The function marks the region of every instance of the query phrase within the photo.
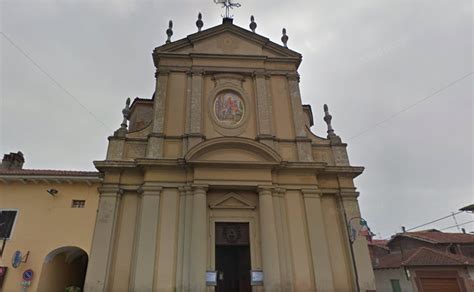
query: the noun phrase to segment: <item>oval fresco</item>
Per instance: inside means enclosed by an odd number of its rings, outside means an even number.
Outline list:
[[[230,127],[238,125],[242,120],[245,112],[245,108],[244,103],[241,97],[235,93],[227,91],[219,94],[216,98],[214,102],[214,113],[217,120],[222,126]]]

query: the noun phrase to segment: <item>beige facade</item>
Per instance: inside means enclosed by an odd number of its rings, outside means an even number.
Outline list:
[[[364,170],[349,164],[345,145],[332,131],[327,138],[318,137],[309,130],[313,122],[311,108],[302,104],[297,70],[301,60],[301,55],[266,38],[234,25],[228,19],[222,24],[156,48],[152,56],[156,67],[156,89],[152,100],[137,99],[124,113],[130,124],[127,131],[126,122],[110,137],[106,160],[94,163],[103,176],[103,182],[99,188],[100,198],[86,281],[85,291],[214,291],[214,286],[206,286],[206,273],[230,265],[219,255],[242,243],[235,251],[248,252],[252,271],[263,271],[263,285],[252,285],[252,291],[355,291],[355,280],[343,209],[349,218],[360,216],[357,199],[358,194],[352,180]],[[375,290],[375,283],[365,238],[358,237],[353,247],[361,291]],[[224,235],[216,233],[218,222],[230,226]],[[222,236],[229,241],[229,248],[216,244]],[[245,230],[235,229],[231,223],[243,223]]]
[[[0,291],[22,291],[23,272],[31,268],[34,274],[27,291],[54,292],[63,292],[66,287],[74,286],[79,287],[83,285],[85,276],[85,270],[91,245],[93,231],[98,203],[98,194],[97,190],[100,180],[97,173],[89,172],[28,170],[18,169],[0,169],[0,212],[13,211],[13,222],[10,234],[5,242],[5,247],[0,262],[0,267],[7,267],[7,272],[0,287]],[[12,263],[12,258],[15,251],[21,251],[23,259],[19,266],[15,268]],[[80,203],[81,207],[73,207],[73,200]]]

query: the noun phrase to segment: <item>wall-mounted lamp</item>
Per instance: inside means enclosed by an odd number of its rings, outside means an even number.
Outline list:
[[[49,193],[51,196],[56,197],[57,193],[58,195],[58,190],[56,189],[49,189],[48,188],[47,193]]]

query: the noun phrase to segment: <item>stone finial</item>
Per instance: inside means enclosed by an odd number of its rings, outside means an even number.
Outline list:
[[[125,107],[124,108],[122,111],[123,116],[123,120],[119,129],[114,132],[114,136],[124,137],[128,130],[127,131],[129,117],[130,113],[130,107],[131,99],[129,98],[127,98]]]
[[[325,111],[324,121],[326,122],[328,130],[327,129],[328,137],[331,137],[336,136],[332,127],[331,123],[332,117],[329,112],[329,110],[327,104],[324,104],[324,113]]]
[[[254,19],[254,18],[253,14],[250,18],[250,20],[251,22],[249,26],[253,33],[254,32],[255,34],[255,30],[257,26],[257,25]]]
[[[169,22],[169,26],[167,30],[166,29],[167,38],[166,43],[170,43],[171,41],[171,37],[173,34],[173,29],[172,31],[173,23],[171,19]]]
[[[199,11],[198,16],[198,20],[196,21],[196,25],[198,29],[198,32],[200,32],[202,27],[203,27],[202,15]]]
[[[283,41],[284,47],[288,48],[287,47],[287,42],[289,38],[286,33],[286,29],[284,27],[282,30],[282,34],[283,34],[281,38],[282,43]]]

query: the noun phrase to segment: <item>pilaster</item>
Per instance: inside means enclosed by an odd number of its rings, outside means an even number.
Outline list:
[[[303,196],[304,198],[309,235],[312,261],[316,287],[317,291],[325,292],[334,291],[334,286],[329,249],[329,245],[327,239],[323,211],[321,203],[321,193],[319,189],[315,188],[311,189],[302,189]]]
[[[207,262],[207,210],[206,199],[207,185],[193,185],[193,202],[192,225],[191,235],[192,257],[190,261],[190,270],[189,274],[190,278],[190,291],[197,292],[205,291],[206,288],[205,283],[205,277]]]
[[[167,89],[168,85],[169,71],[161,70],[157,71],[156,78],[156,85],[154,97],[154,113],[153,120],[152,133],[153,134],[149,135],[147,148],[146,153],[146,158],[159,158],[163,157],[164,129],[166,107]]]
[[[85,291],[92,292],[105,291],[107,288],[114,245],[113,241],[115,233],[117,219],[121,196],[124,192],[116,185],[104,185],[97,190],[100,192],[98,211],[94,231],[87,274],[85,284]]]
[[[136,291],[152,291],[153,289],[154,271],[155,265],[157,233],[158,228],[160,195],[162,190],[162,187],[150,184],[144,184],[139,191],[141,196],[140,211],[138,216],[137,233],[136,237],[134,262],[132,265],[131,290]]]
[[[352,244],[354,255],[355,263],[357,270],[360,291],[375,290],[375,277],[371,266],[371,262],[366,238],[362,236],[357,236],[355,241]],[[347,223],[353,219],[360,218],[361,216],[359,209],[357,197],[358,199],[359,193],[353,188],[341,188],[340,191],[341,202],[346,214],[345,223],[345,230],[347,230]],[[346,236],[348,244],[350,244],[348,239]]]
[[[301,96],[299,86],[299,78],[298,74],[288,74],[287,77],[288,83],[288,87],[290,98],[291,103],[293,120],[294,124],[294,129],[297,142],[297,146],[298,158],[301,161],[312,161],[311,143],[311,139],[308,139],[305,127],[304,114],[301,100]]]
[[[280,265],[278,255],[278,243],[275,222],[275,217],[272,199],[272,187],[262,186],[258,188],[259,200],[261,243],[262,260],[263,264],[264,280],[264,291],[281,291],[280,270]]]
[[[190,73],[192,74],[191,81],[190,115],[190,128],[188,140],[188,147],[191,148],[195,145],[202,141],[202,126],[203,120],[202,116],[203,92],[204,71],[200,70],[194,70]]]
[[[257,113],[258,133],[257,137],[259,141],[273,148],[272,122],[272,116],[273,116],[271,103],[268,95],[267,84],[267,75],[263,72],[255,72],[254,75],[256,96],[257,106]]]

